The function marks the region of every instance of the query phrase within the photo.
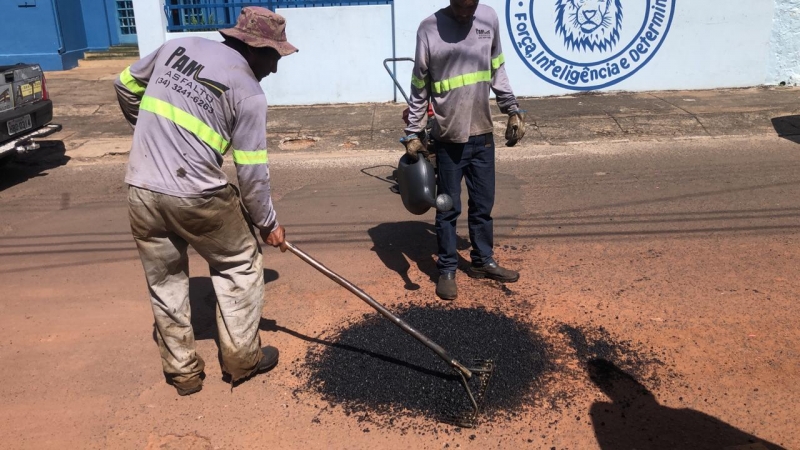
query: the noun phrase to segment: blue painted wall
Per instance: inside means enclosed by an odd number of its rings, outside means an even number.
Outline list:
[[[105,30],[111,45],[119,45],[120,43],[119,34],[116,25],[117,21],[116,8],[116,4],[115,0],[105,0],[103,4],[97,6],[101,6],[103,7],[94,9],[95,14],[101,11],[108,25]],[[102,19],[98,17],[96,20],[99,24]],[[104,0],[98,0],[102,2]]]
[[[0,65],[20,63],[40,63],[44,70],[66,70],[77,66],[78,61],[86,50],[103,50],[120,43],[116,27],[116,15],[114,0],[3,0],[1,16],[3,24],[0,28]],[[18,7],[25,4],[29,7]]]
[[[106,49],[110,46],[119,44],[119,40],[115,28],[111,28],[115,23],[116,17],[114,14],[114,0],[74,0],[81,4],[82,18],[85,29],[86,45],[86,50],[102,50]]]
[[[55,0],[57,11],[59,14],[64,50],[62,57],[64,61],[64,68],[71,68],[77,65],[77,60],[83,57],[83,53],[87,48],[87,42],[83,17],[83,13],[80,2],[82,0]]]
[[[36,0],[35,6],[23,8],[17,6],[18,0],[4,1],[3,14],[3,25],[0,29],[0,65],[22,62],[39,62],[44,67],[57,68],[62,66],[62,59],[59,53],[59,35],[56,28],[53,4],[48,0]]]

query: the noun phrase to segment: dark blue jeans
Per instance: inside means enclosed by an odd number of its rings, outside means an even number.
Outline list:
[[[495,148],[493,134],[473,136],[465,144],[436,143],[436,153],[438,169],[438,194],[445,193],[453,197],[454,209],[448,212],[437,212],[435,225],[438,242],[438,259],[437,266],[440,273],[452,273],[456,271],[458,261],[456,225],[462,209],[461,200],[461,181],[465,177],[468,194],[468,221],[469,235],[472,248],[470,255],[473,264],[482,265],[490,261],[493,255],[493,220],[491,216],[495,197]]]

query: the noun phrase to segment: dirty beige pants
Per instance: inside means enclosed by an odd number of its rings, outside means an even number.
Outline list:
[[[149,289],[155,321],[156,334],[164,371],[177,386],[192,386],[199,383],[199,376],[204,368],[204,360],[196,354],[189,299],[189,271],[187,249],[189,245],[208,262],[217,299],[216,318],[223,369],[235,380],[245,377],[253,371],[261,357],[259,327],[263,303],[264,286],[261,251],[250,225],[245,218],[236,189],[229,185],[212,195],[201,198],[180,198],[130,186],[128,200],[131,229],[139,251]]]

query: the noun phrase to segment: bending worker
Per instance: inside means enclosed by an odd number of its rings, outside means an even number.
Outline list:
[[[417,33],[415,63],[412,76],[411,96],[406,136],[403,140],[407,153],[415,160],[421,154],[427,156],[427,151],[418,134],[424,129],[428,102],[432,102],[435,118],[432,134],[438,170],[438,193],[451,195],[455,208],[448,212],[437,212],[435,225],[438,243],[438,269],[440,273],[435,292],[441,299],[452,300],[458,296],[455,275],[458,263],[456,224],[461,212],[461,181],[465,177],[468,193],[468,226],[471,245],[471,265],[467,272],[473,278],[488,278],[503,282],[516,282],[520,273],[499,266],[493,258],[493,222],[491,214],[495,196],[495,147],[489,98],[491,89],[495,94],[501,112],[509,115],[506,137],[512,143],[524,137],[524,117],[511,88],[505,69],[500,39],[498,15],[491,7],[479,4],[478,0],[450,0],[450,5],[421,22]]]
[[[258,330],[263,306],[264,286],[261,249],[251,226],[255,225],[265,243],[285,250],[284,229],[278,222],[270,194],[270,179],[266,143],[267,99],[258,82],[277,70],[279,59],[298,50],[286,41],[284,18],[262,7],[247,7],[242,10],[235,27],[221,30],[225,43],[194,37],[171,40],[124,71],[115,83],[122,111],[135,130],[126,177],[131,228],[142,262],[150,294],[163,370],[180,395],[188,395],[202,390],[204,361],[196,352],[190,312],[187,246],[192,246],[208,263],[217,300],[216,318],[223,372],[234,382],[271,369],[277,364],[279,351],[270,345],[262,349]],[[224,153],[232,153],[240,188],[231,185],[221,168]]]

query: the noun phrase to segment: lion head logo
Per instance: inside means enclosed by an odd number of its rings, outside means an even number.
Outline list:
[[[557,15],[556,24],[556,31],[563,36],[566,47],[573,50],[584,51],[606,51],[612,49],[620,37],[622,10],[621,0],[556,0]]]

